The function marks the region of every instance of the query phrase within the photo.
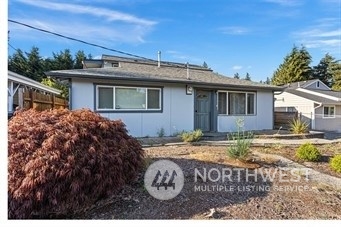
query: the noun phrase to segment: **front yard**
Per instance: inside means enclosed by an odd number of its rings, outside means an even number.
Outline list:
[[[145,148],[147,159],[146,167],[153,162],[162,159],[170,160],[179,165],[184,174],[184,186],[180,194],[170,200],[158,200],[151,196],[145,188],[143,179],[144,173],[143,171],[137,180],[124,187],[118,195],[99,202],[85,212],[71,218],[80,219],[341,219],[341,193],[340,188],[336,189],[322,182],[310,180],[306,173],[300,171],[296,177],[300,176],[298,181],[291,181],[289,177],[284,180],[277,176],[272,179],[264,181],[259,171],[272,172],[284,167],[288,167],[288,163],[269,154],[278,154],[294,161],[297,147],[285,147],[279,144],[266,147],[251,147],[252,154],[247,164],[226,158],[226,146],[194,146],[190,145],[153,147]],[[316,163],[306,162],[300,164],[326,174],[336,177],[341,181],[341,175],[332,171],[328,164],[328,158],[336,153],[341,153],[341,143],[317,146],[323,156],[320,162]],[[195,182],[194,169],[204,169],[202,168],[221,170],[225,168],[243,168],[240,175],[235,174],[227,181],[208,182],[199,181]],[[243,172],[246,168],[256,174],[250,177],[245,176]]]

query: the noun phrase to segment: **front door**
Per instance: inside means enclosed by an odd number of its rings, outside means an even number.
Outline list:
[[[200,129],[205,132],[206,130],[206,132],[211,130],[210,121],[211,123],[210,115],[211,117],[211,108],[210,104],[211,96],[210,97],[211,93],[210,91],[201,90],[197,90],[195,100],[195,129]]]

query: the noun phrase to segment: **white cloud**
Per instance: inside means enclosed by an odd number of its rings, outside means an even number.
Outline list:
[[[232,67],[232,70],[236,70],[234,71],[240,70],[244,67],[243,66],[237,65],[236,65]]]
[[[117,26],[113,27],[109,25],[103,25],[89,24],[85,22],[78,21],[74,22],[64,21],[47,20],[47,18],[43,20],[32,20],[24,18],[13,18],[13,20],[28,24],[35,27],[44,29],[53,32],[74,38],[89,42],[91,42],[102,45],[108,45],[112,46],[112,42],[136,43],[140,43],[144,42],[144,37],[149,30],[140,26],[129,25],[121,26]],[[20,37],[26,39],[36,39],[40,41],[41,37],[36,35],[29,35],[36,31],[28,28],[10,23],[10,30],[16,33]],[[67,40],[56,36],[50,35],[54,39],[65,42]]]
[[[136,16],[113,10],[109,10],[105,8],[103,8],[88,6],[73,4],[53,2],[42,1],[38,0],[18,0],[19,2],[41,8],[46,8],[44,9],[59,11],[68,12],[74,14],[86,14],[98,17],[102,17],[109,21],[120,21],[128,23],[138,24],[147,26],[151,26],[157,23],[154,21],[136,17]]]
[[[223,34],[234,35],[242,35],[247,33],[250,31],[247,28],[239,26],[230,26],[226,27],[223,27],[219,28],[219,32],[220,30]]]
[[[58,2],[37,0],[17,0],[17,2],[43,9],[51,11],[63,11],[63,18],[56,19],[54,14],[51,13],[51,17],[44,14],[34,14],[34,10],[27,12],[27,15],[21,16],[12,15],[11,19],[39,28],[86,41],[96,43],[102,45],[108,45],[112,46],[113,42],[118,43],[141,43],[145,42],[144,38],[153,28],[158,22],[138,17],[134,15],[104,8],[87,6],[83,4],[71,4]],[[17,31],[16,35],[23,38],[40,39],[36,36],[30,36],[27,34],[33,34],[34,31],[23,26],[19,26],[11,23],[9,25],[11,30]],[[97,23],[98,19],[102,19],[102,23]],[[61,38],[54,37],[54,39],[61,40]]]
[[[308,48],[317,48],[330,53],[336,53],[340,54],[341,48],[341,23],[339,18],[324,18],[326,19],[321,19],[317,21],[312,25],[306,28],[296,32],[292,34],[298,43],[302,44]]]

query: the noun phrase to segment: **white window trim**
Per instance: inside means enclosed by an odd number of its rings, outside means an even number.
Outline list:
[[[161,88],[155,87],[143,87],[125,86],[121,86],[101,85],[96,85],[96,111],[112,111],[123,112],[127,111],[136,112],[142,112],[140,111],[146,112],[161,111],[162,109],[162,93],[161,95],[162,90]],[[146,89],[146,98],[145,96],[146,105],[145,109],[116,109],[115,96],[116,92],[116,88],[141,89]],[[104,108],[99,108],[99,88],[113,88],[113,107],[112,109]],[[148,90],[158,90],[159,92],[159,108],[155,109],[148,109]]]
[[[256,116],[257,111],[257,101],[256,103],[257,97],[257,93],[255,92],[248,92],[238,91],[234,91],[218,90],[217,93],[217,110],[219,110],[219,106],[218,97],[219,99],[218,93],[226,93],[226,114],[219,114],[218,112],[218,116]],[[246,106],[245,107],[245,114],[228,114],[229,112],[228,107],[229,109],[228,94],[230,93],[244,93],[245,95],[245,102]],[[252,114],[247,114],[248,110],[247,103],[247,94],[253,94],[254,96],[254,113]]]
[[[114,110],[115,106],[115,100],[114,96],[115,92],[115,88],[114,86],[100,85],[96,85],[96,110],[103,111],[110,111]],[[112,88],[113,90],[113,109],[103,108],[99,108],[99,88]]]
[[[336,106],[334,105],[324,105],[322,111],[322,118],[325,119],[330,119],[335,118],[336,114]],[[328,114],[330,111],[329,107],[330,108],[334,108],[334,115],[330,116],[331,115],[325,116],[324,112],[324,108],[327,107],[328,107]]]

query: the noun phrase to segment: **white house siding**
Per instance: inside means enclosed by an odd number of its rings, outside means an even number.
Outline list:
[[[336,131],[341,132],[341,105],[336,105],[335,108],[335,118],[323,118],[323,106],[316,109],[315,113],[317,114],[315,116],[316,120],[316,128],[317,130],[321,130]]]
[[[163,109],[162,113],[154,113],[150,112],[140,113],[122,113],[116,112],[110,113],[101,113],[101,115],[113,120],[120,119],[125,123],[130,134],[135,137],[154,136],[158,136],[157,132],[163,128],[165,132],[165,135],[172,135],[183,130],[188,131],[194,129],[194,95],[186,95],[186,90],[185,85],[168,85],[163,87]],[[115,84],[115,81],[96,81],[73,79],[72,82],[72,109],[88,108],[94,111],[94,83],[109,84]],[[148,85],[142,85],[140,83],[136,86],[144,86],[148,87]],[[150,84],[151,87],[154,84]]]
[[[310,124],[313,122],[311,120],[314,113],[314,102],[308,99],[292,94],[285,92],[283,92],[283,93],[279,95],[275,95],[275,109],[281,109],[284,107],[295,107],[296,111],[300,114],[301,114],[303,120]]]
[[[273,93],[271,92],[258,91],[256,95],[257,99],[256,100],[256,115],[248,116],[236,116],[222,115],[218,115],[218,132],[231,132],[236,131],[237,127],[236,126],[236,120],[240,118],[244,120],[244,130],[254,130],[273,129]]]

